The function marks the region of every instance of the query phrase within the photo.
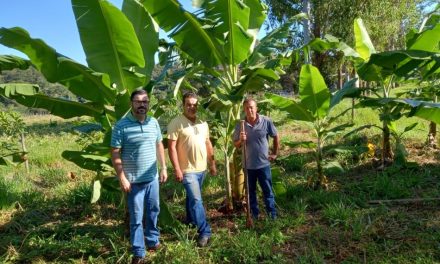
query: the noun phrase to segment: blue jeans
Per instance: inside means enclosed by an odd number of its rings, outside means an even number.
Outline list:
[[[131,190],[128,194],[128,205],[130,220],[130,241],[132,248],[133,255],[139,257],[145,257],[145,244],[146,242],[148,247],[153,247],[159,243],[159,230],[157,226],[157,221],[160,210],[159,199],[159,183],[157,178],[147,183],[131,183]],[[143,222],[144,211],[146,215],[145,218],[145,228]]]
[[[183,183],[186,190],[186,208],[187,222],[195,225],[198,229],[199,237],[211,237],[211,231],[210,226],[206,220],[206,216],[202,198],[201,194],[202,192],[202,186],[205,176],[205,171],[201,172],[185,173],[183,176]]]
[[[277,216],[277,212],[275,206],[275,202],[274,193],[272,187],[272,183],[271,170],[269,166],[258,169],[247,169],[248,174],[249,194],[251,212],[254,218],[258,218],[259,212],[257,200],[256,189],[256,185],[257,179],[262,191],[267,214],[274,220]]]

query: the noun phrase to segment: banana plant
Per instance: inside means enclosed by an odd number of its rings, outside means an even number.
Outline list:
[[[313,40],[302,49],[307,53],[311,49],[320,52],[331,49],[342,52],[346,58],[352,61],[358,75],[362,80],[376,83],[378,87],[372,88],[373,96],[362,96],[358,106],[371,108],[379,111],[379,117],[382,122],[382,166],[389,163],[393,162],[391,139],[392,134],[390,130],[391,123],[397,121],[403,116],[416,116],[436,123],[440,121],[440,114],[439,110],[440,104],[433,102],[393,96],[391,92],[394,83],[416,78],[417,73],[422,72],[421,76],[423,81],[439,72],[440,64],[438,48],[440,39],[440,28],[439,19],[435,17],[428,22],[421,32],[410,32],[407,37],[407,48],[402,50],[378,52],[376,51],[360,18],[354,20],[355,49],[331,36],[326,36],[325,40],[317,38]],[[376,126],[367,125],[363,128]]]
[[[379,117],[382,122],[382,165],[393,162],[393,157],[391,145],[391,134],[390,129],[391,123],[397,121],[403,116],[409,116],[414,115],[431,121],[438,122],[439,104],[431,103],[403,98],[399,98],[393,97],[391,93],[394,82],[410,78],[417,70],[425,67],[430,64],[439,65],[438,59],[439,53],[429,48],[438,45],[440,36],[438,26],[429,31],[425,31],[410,38],[411,44],[407,49],[394,51],[376,52],[363,23],[361,19],[354,20],[354,28],[356,44],[355,51],[358,56],[346,56],[354,61],[355,67],[359,77],[363,80],[377,83],[377,88],[373,89],[374,97],[363,97],[359,106],[372,108],[379,111]]]
[[[332,109],[345,97],[349,97],[358,96],[359,91],[354,84],[354,80],[346,83],[341,90],[332,95],[329,90],[322,76],[317,68],[309,64],[306,64],[301,67],[299,85],[299,101],[273,94],[266,94],[266,101],[281,111],[286,112],[291,119],[303,121],[310,125],[310,129],[314,132],[314,141],[301,144],[303,146],[307,146],[314,149],[314,156],[316,163],[317,173],[309,177],[308,182],[310,186],[327,188],[328,184],[328,180],[324,173],[324,169],[325,165],[337,166],[335,162],[324,164],[323,149],[329,139],[341,133],[347,128],[352,126],[352,124],[346,123],[340,125],[334,126],[334,122],[337,121],[340,116],[345,114],[350,108],[336,115],[332,115]]]
[[[110,141],[112,124],[130,110],[129,97],[131,92],[138,87],[147,87],[150,93],[154,83],[151,79],[151,74],[154,64],[154,55],[158,48],[158,28],[144,7],[134,0],[125,0],[121,11],[106,0],[72,0],[71,2],[83,48],[86,55],[87,65],[83,65],[59,53],[40,39],[33,39],[27,31],[21,28],[0,28],[0,44],[18,50],[27,55],[28,60],[11,56],[0,56],[0,70],[15,68],[25,69],[31,65],[41,72],[49,82],[56,82],[63,85],[74,94],[84,99],[85,103],[70,101],[41,94],[36,87],[20,87],[10,84],[0,85],[0,94],[12,99],[25,106],[47,109],[50,113],[65,118],[88,116],[100,124],[105,135],[102,142],[91,144],[81,151],[63,151],[63,157],[83,168],[95,171],[96,175],[93,192],[92,202],[96,202],[99,198],[101,186],[106,186],[110,188],[116,183],[110,157]]]
[[[258,0],[246,0],[242,1],[228,0],[206,1],[192,1],[200,8],[194,13],[190,13],[183,8],[177,0],[165,0],[161,1],[140,1],[163,30],[169,33],[169,37],[173,39],[175,48],[179,55],[179,62],[184,63],[184,70],[177,82],[175,94],[181,89],[192,89],[191,82],[195,80],[200,81],[211,89],[212,94],[205,106],[213,112],[217,123],[221,126],[220,138],[217,145],[223,152],[227,194],[226,205],[227,210],[233,210],[232,192],[231,181],[230,164],[234,150],[232,142],[232,133],[236,123],[240,118],[242,101],[246,93],[253,91],[262,91],[267,80],[277,80],[282,72],[282,66],[290,61],[284,57],[275,55],[274,50],[288,34],[288,25],[269,34],[256,46],[258,32],[266,16],[266,7]]]
[[[418,32],[414,30],[408,34],[408,38],[407,46],[409,49],[430,51],[439,53],[440,49],[439,45],[435,45],[437,36],[437,43],[440,41],[438,37],[440,34],[440,26],[437,21],[440,21],[440,15],[433,13],[425,18]],[[440,94],[440,83],[439,79],[440,73],[440,64],[438,59],[430,63],[425,67],[421,68],[416,74],[415,79],[419,81],[419,87],[412,92],[410,92],[410,96],[412,96],[416,99],[436,103],[438,102],[438,97]],[[430,121],[427,142],[428,146],[435,146],[437,125],[434,121]]]

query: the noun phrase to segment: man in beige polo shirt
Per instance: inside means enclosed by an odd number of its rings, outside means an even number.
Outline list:
[[[186,192],[186,223],[197,226],[199,235],[197,243],[199,247],[203,247],[207,245],[211,236],[211,230],[206,218],[205,211],[201,194],[202,190],[202,185],[206,174],[207,166],[207,161],[209,161],[209,168],[211,175],[217,175],[212,145],[209,138],[209,129],[207,123],[197,118],[197,111],[198,99],[195,93],[189,92],[184,94],[183,99],[183,114],[173,119],[168,126],[168,146],[169,156],[175,171],[176,181],[183,182]]]

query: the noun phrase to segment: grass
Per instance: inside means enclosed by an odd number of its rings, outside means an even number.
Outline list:
[[[426,122],[419,121],[418,129],[405,134],[405,144],[410,154],[409,159],[416,163],[406,167],[390,167],[381,171],[376,170],[371,158],[361,152],[344,152],[328,154],[327,159],[340,161],[345,171],[327,172],[331,183],[328,191],[307,188],[307,177],[315,170],[311,154],[308,150],[283,147],[280,158],[276,164],[280,171],[273,179],[282,187],[276,198],[280,216],[275,222],[264,219],[256,221],[254,229],[247,229],[244,215],[239,213],[226,216],[216,211],[224,199],[224,177],[207,177],[204,187],[204,199],[213,233],[212,241],[207,248],[196,248],[197,231],[193,228],[173,229],[162,229],[161,239],[164,246],[161,250],[147,256],[152,263],[435,263],[440,262],[440,205],[436,201],[412,203],[383,203],[378,205],[370,204],[369,200],[440,197],[439,151],[422,148],[427,132]],[[123,224],[124,208],[120,204],[120,195],[103,191],[101,200],[95,204],[90,204],[92,172],[83,170],[61,158],[62,150],[78,150],[83,143],[72,129],[80,121],[76,120],[66,121],[49,117],[32,119],[26,118],[28,128],[26,136],[31,171],[28,175],[23,167],[0,167],[0,263],[129,263],[131,255]],[[181,184],[175,182],[170,169],[170,180],[162,186],[161,194],[175,216],[179,219],[184,219],[184,190]],[[307,140],[312,139],[305,124],[284,120],[283,116],[275,112],[273,116],[277,124],[283,142]],[[368,141],[379,142],[379,131],[369,130],[357,134],[351,139],[335,138],[331,144],[365,147]],[[356,112],[356,126],[377,121],[377,113],[359,108]],[[403,128],[414,121],[405,118],[397,127]],[[223,168],[221,162],[218,166],[220,176]]]

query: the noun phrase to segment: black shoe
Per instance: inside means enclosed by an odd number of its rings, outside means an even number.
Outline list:
[[[132,259],[132,262],[130,263],[135,264],[143,264],[145,263],[144,258],[136,256],[135,255]]]
[[[200,247],[206,247],[208,245],[210,238],[206,236],[202,237],[200,237],[197,241],[197,245]]]

